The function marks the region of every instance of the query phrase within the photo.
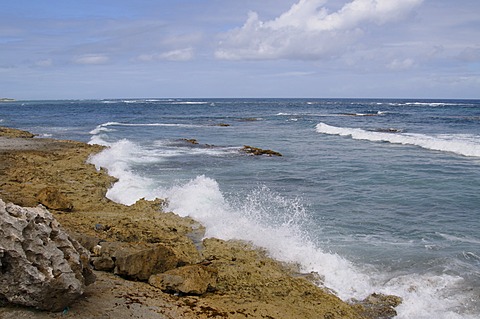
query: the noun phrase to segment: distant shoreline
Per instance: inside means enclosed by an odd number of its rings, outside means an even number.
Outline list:
[[[12,102],[16,101],[15,99],[11,98],[0,98],[0,102]]]

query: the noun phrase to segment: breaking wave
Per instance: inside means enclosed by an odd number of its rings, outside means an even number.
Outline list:
[[[447,134],[429,135],[414,133],[397,133],[375,132],[357,128],[350,128],[331,126],[324,123],[319,123],[316,127],[317,133],[344,136],[348,136],[356,140],[364,140],[378,142],[388,142],[394,144],[412,145],[421,147],[425,149],[438,151],[449,152],[465,156],[474,157],[480,157],[480,136],[467,134]]]

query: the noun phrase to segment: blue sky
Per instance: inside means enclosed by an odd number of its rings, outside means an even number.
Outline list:
[[[15,0],[0,3],[0,96],[21,99],[68,99],[166,97],[305,97],[480,98],[480,0],[200,0],[157,1],[151,0],[81,0]]]

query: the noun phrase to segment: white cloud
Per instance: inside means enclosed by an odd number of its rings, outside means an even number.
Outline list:
[[[415,62],[413,59],[407,58],[405,59],[395,59],[388,64],[387,67],[392,70],[397,71],[407,70],[412,68],[415,64]]]
[[[162,59],[172,61],[187,61],[192,59],[193,57],[193,49],[191,48],[186,48],[184,49],[174,50],[162,53],[159,57]]]
[[[73,62],[77,64],[94,65],[103,64],[107,63],[110,59],[108,56],[101,54],[88,54],[86,55],[78,56],[73,59]]]
[[[250,12],[247,21],[242,27],[230,31],[224,35],[224,39],[216,52],[216,57],[222,59],[322,59],[342,54],[358,38],[363,34],[364,27],[368,24],[375,24],[380,25],[400,19],[421,4],[423,0],[354,0],[346,4],[336,12],[329,13],[325,5],[327,0],[301,0],[275,19],[268,21],[261,21],[257,13]]]
[[[186,48],[182,49],[178,49],[156,54],[142,54],[137,57],[137,60],[144,62],[161,61],[179,61],[177,62],[193,60],[194,54],[194,50],[191,48]]]

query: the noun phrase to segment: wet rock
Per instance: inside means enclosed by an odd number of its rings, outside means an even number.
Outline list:
[[[89,267],[89,252],[66,233],[60,226],[51,213],[41,206],[33,208],[25,208],[12,204],[6,204],[0,199],[0,299],[12,304],[34,307],[38,309],[56,311],[61,311],[83,294],[85,286],[95,282],[95,277]]]
[[[382,319],[388,319],[393,318],[398,314],[394,308],[398,306],[402,303],[402,298],[392,295],[388,295],[373,293],[363,300],[362,301],[354,300],[352,302],[355,306],[360,314],[367,318]]]
[[[46,187],[41,189],[37,195],[37,198],[40,203],[49,209],[69,212],[73,210],[73,205],[67,197],[63,194],[55,187]]]
[[[246,153],[249,154],[254,155],[258,155],[277,156],[282,156],[282,154],[278,152],[270,150],[266,150],[259,148],[254,147],[246,145],[245,144],[241,150]]]
[[[195,145],[199,144],[197,140],[195,139],[181,139],[181,140],[193,145]]]
[[[149,283],[154,286],[166,292],[173,293],[177,293],[189,295],[203,295],[208,291],[212,291],[216,288],[217,272],[215,269],[202,265],[190,265],[170,270],[164,273],[153,275],[149,278]]]

